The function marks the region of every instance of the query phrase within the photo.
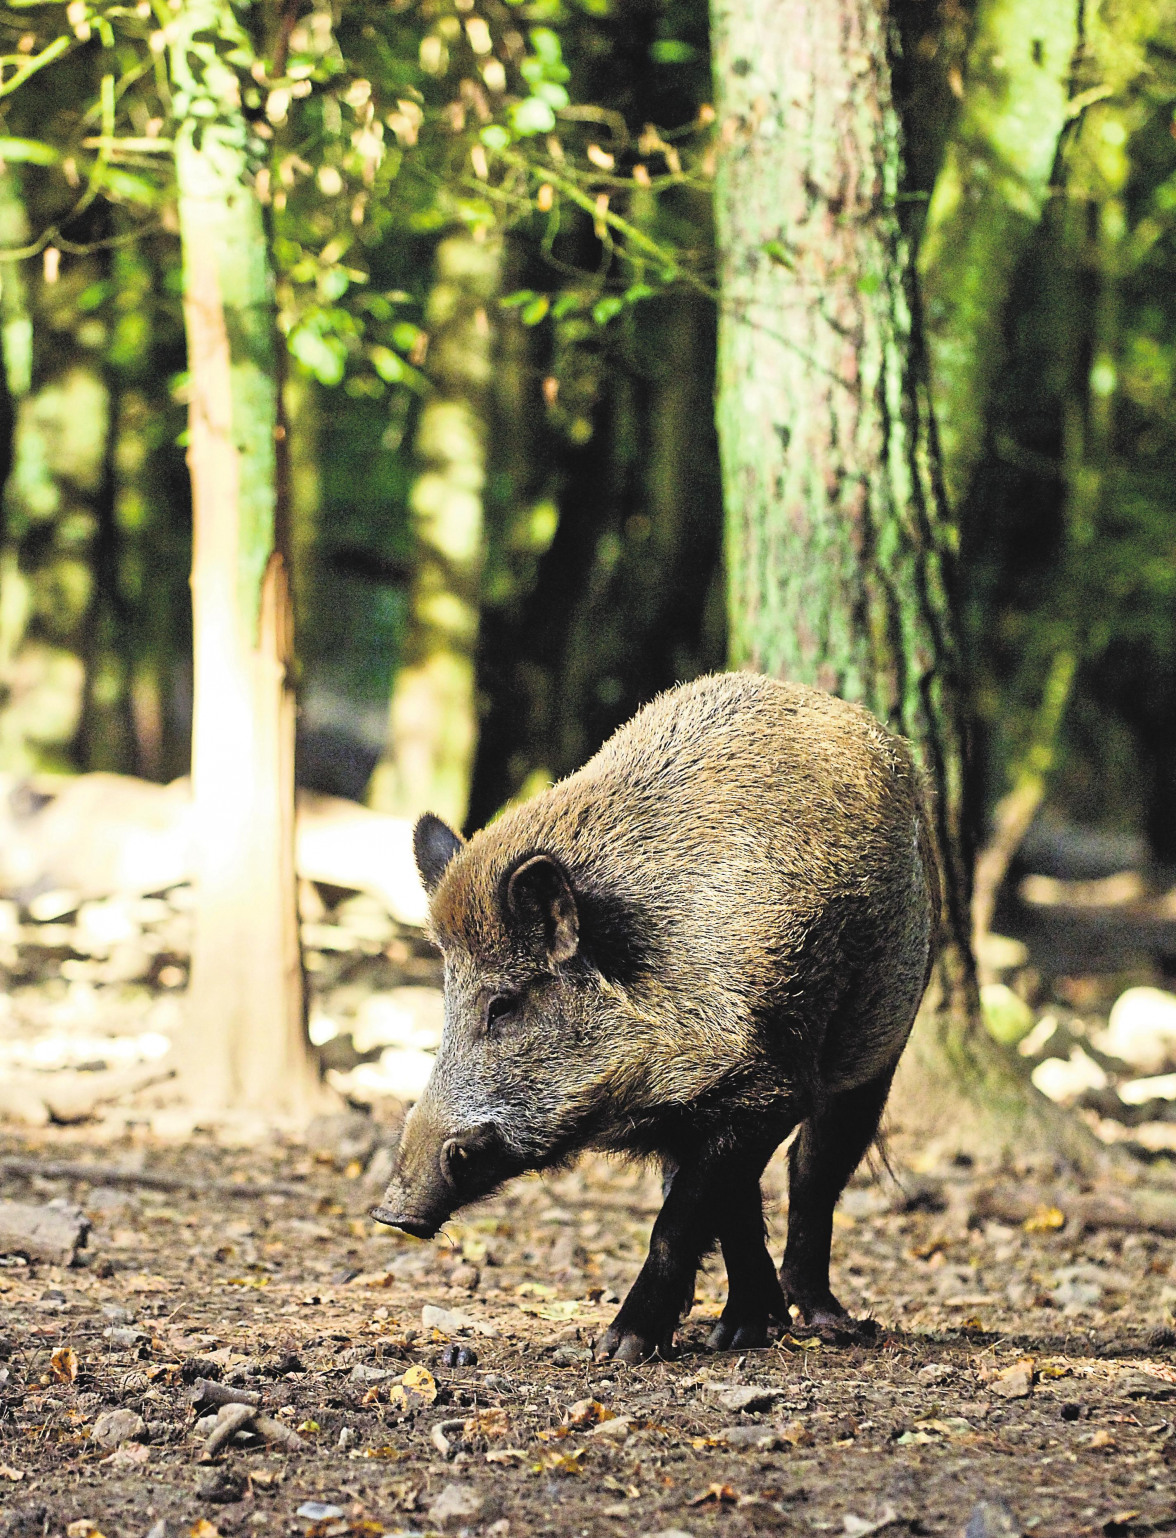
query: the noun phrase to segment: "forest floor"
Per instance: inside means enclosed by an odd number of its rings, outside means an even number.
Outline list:
[[[675,1360],[633,1368],[592,1362],[589,1348],[639,1269],[660,1193],[651,1173],[593,1159],[555,1177],[522,1179],[426,1244],[375,1225],[365,1215],[375,1193],[349,1143],[354,1125],[324,1123],[315,1148],[274,1139],[243,1150],[79,1127],[27,1130],[0,1138],[0,1159],[69,1160],[190,1180],[190,1190],[159,1191],[99,1175],[88,1181],[7,1172],[6,1195],[28,1201],[74,1198],[94,1225],[75,1267],[5,1260],[0,1271],[0,1531],[7,1537],[205,1538],[272,1531],[315,1538],[371,1538],[389,1532],[589,1535],[810,1533],[1131,1534],[1176,1530],[1176,1264],[1171,1241],[1140,1232],[1078,1231],[1079,1189],[1054,1182],[1037,1201],[1021,1172],[954,1163],[908,1173],[915,1152],[892,1148],[898,1175],[863,1172],[845,1195],[834,1238],[834,1288],[848,1307],[879,1322],[876,1345],[835,1347],[795,1334],[750,1353],[709,1354],[703,1340],[725,1294],[721,1262],[705,1269]],[[264,1438],[248,1417],[221,1452],[208,1456],[210,1382],[259,1397]],[[774,1247],[781,1247],[780,1160],[768,1172]],[[278,1427],[294,1430],[299,1446],[280,1447]],[[985,1215],[1028,1210],[1020,1223]]]

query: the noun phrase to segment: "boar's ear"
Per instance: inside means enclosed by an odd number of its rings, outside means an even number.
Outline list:
[[[413,836],[414,857],[426,892],[430,895],[435,891],[448,865],[464,844],[464,840],[435,815],[426,812],[416,823]]]
[[[524,861],[508,877],[506,899],[509,916],[526,931],[538,934],[548,957],[552,963],[562,963],[574,956],[579,948],[579,918],[576,901],[569,881],[561,866],[549,855],[537,854]]]

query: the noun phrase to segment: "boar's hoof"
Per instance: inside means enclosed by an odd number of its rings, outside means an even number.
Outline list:
[[[768,1319],[757,1320],[721,1317],[707,1338],[707,1345],[710,1350],[717,1351],[755,1349],[768,1345]]]
[[[594,1354],[595,1361],[611,1360],[632,1365],[646,1361],[658,1354],[668,1360],[672,1354],[672,1330],[669,1336],[659,1341],[655,1332],[629,1328],[619,1321],[613,1323],[596,1344]]]

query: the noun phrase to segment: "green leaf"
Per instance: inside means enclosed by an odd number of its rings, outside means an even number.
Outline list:
[[[534,326],[540,323],[547,314],[550,307],[550,301],[548,295],[538,295],[522,309],[520,317],[525,326]]]
[[[680,40],[664,39],[653,42],[649,50],[651,61],[660,64],[681,64],[693,62],[698,57],[698,50],[691,45]]]
[[[502,308],[516,308],[528,304],[536,298],[536,291],[529,289],[522,289],[501,298],[499,302]]]
[[[593,306],[592,315],[594,322],[599,326],[605,325],[624,308],[624,299],[617,295],[607,295],[601,299]]]
[[[344,376],[346,357],[346,349],[338,339],[323,337],[316,330],[303,326],[294,331],[289,338],[289,350],[323,385],[336,386]]]
[[[790,269],[795,265],[791,254],[783,243],[777,240],[766,242],[762,249],[769,259],[775,263]]]
[[[655,295],[656,290],[646,283],[635,283],[626,290],[624,300],[626,304],[633,304]]]
[[[880,275],[876,273],[870,273],[862,276],[858,281],[856,286],[858,291],[864,295],[869,296],[876,294],[882,286],[882,281]]]
[[[45,142],[28,139],[8,137],[0,137],[0,160],[43,165],[55,164],[60,158],[60,152]]]
[[[510,142],[510,136],[508,132],[502,125],[492,124],[481,130],[480,137],[482,143],[488,148],[498,150],[506,148]]]
[[[560,110],[569,104],[569,94],[563,85],[546,81],[541,83],[534,88],[534,96],[540,99],[556,110]]]
[[[555,125],[555,116],[551,107],[547,102],[536,96],[531,96],[511,109],[512,126],[520,136],[532,135],[551,131]]]
[[[556,300],[552,309],[553,317],[560,320],[566,315],[585,306],[587,301],[584,295],[574,290],[570,290],[560,295]]]

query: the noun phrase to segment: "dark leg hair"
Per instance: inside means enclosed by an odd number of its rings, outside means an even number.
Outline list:
[[[756,1348],[766,1345],[769,1319],[787,1320],[787,1304],[767,1247],[758,1169],[752,1168],[733,1181],[725,1197],[718,1233],[728,1277],[728,1298],[722,1314],[707,1340],[713,1350]]]
[[[844,1187],[876,1135],[894,1071],[893,1066],[877,1078],[854,1089],[833,1096],[804,1122],[790,1152],[790,1193],[787,1243],[779,1278],[789,1303],[797,1307],[806,1325],[844,1330],[854,1323],[829,1289],[829,1267],[834,1207]]]

